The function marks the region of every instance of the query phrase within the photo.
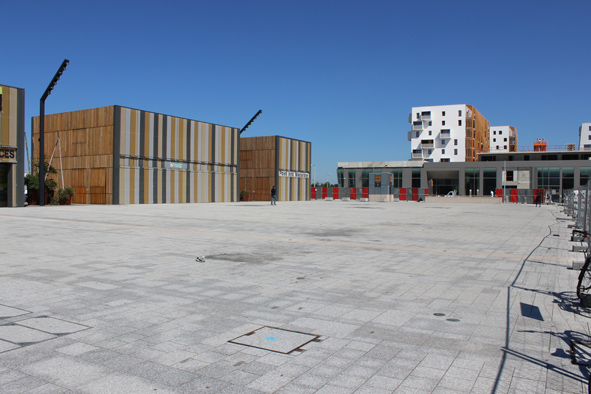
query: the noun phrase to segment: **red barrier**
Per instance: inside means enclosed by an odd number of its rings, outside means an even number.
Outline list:
[[[356,200],[357,198],[357,189],[355,188],[350,188],[350,199],[352,200]]]
[[[316,187],[312,187],[311,190],[311,199],[315,200],[317,197],[317,189]]]
[[[321,191],[322,199],[325,199],[327,196],[327,191],[328,189],[323,187],[322,189],[321,187]]]
[[[424,189],[425,191],[425,197],[428,196],[429,196],[429,189]]]
[[[362,198],[369,198],[369,189],[367,188],[362,188]]]
[[[339,199],[339,188],[333,188],[333,199]]]
[[[510,202],[515,203],[519,202],[518,201],[518,189],[510,189]]]
[[[498,197],[502,197],[503,195],[503,189],[496,189],[495,192],[495,196]]]
[[[418,194],[418,190],[417,188],[413,188],[412,191],[412,201],[418,201],[419,196]]]
[[[402,201],[406,201],[407,199],[407,189],[405,188],[401,188],[400,191],[400,195],[399,200]]]

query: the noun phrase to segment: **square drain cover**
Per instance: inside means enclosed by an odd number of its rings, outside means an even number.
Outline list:
[[[570,348],[571,346],[571,361],[573,364],[591,366],[591,343],[585,342],[571,341]]]
[[[279,353],[288,354],[313,341],[317,341],[320,336],[299,332],[266,326],[229,341],[231,343],[243,345],[275,352]]]

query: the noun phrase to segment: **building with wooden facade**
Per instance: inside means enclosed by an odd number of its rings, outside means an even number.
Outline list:
[[[258,201],[269,201],[271,188],[276,185],[278,201],[306,201],[310,200],[311,143],[294,139],[278,136],[266,136],[264,137],[253,137],[241,138],[240,147],[240,184],[241,196],[243,200]]]
[[[239,201],[239,154],[240,146],[239,129],[119,106],[108,106],[99,108],[56,114],[45,116],[45,155],[47,162],[53,154],[52,164],[58,171],[57,183],[61,187],[74,187],[75,193],[72,202],[86,204],[142,204],[165,203],[228,202]],[[32,119],[33,143],[38,153],[39,116]]]
[[[25,93],[24,89],[4,85],[0,85],[0,207],[15,207],[24,205],[24,173],[26,156],[25,155],[25,133],[24,129],[25,119]]]

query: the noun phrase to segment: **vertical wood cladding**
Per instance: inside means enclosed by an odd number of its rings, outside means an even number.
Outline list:
[[[125,204],[146,203],[228,202],[238,201],[238,149],[231,150],[232,146],[238,147],[239,129],[120,107],[115,107],[120,113],[119,133],[120,137],[120,154],[119,171],[120,175],[119,194],[120,202]]]
[[[201,122],[118,106],[113,106],[46,116],[46,152],[52,152],[59,134],[61,139],[63,170],[65,185],[76,188],[74,203],[131,204],[214,202],[229,202],[238,200],[238,129]],[[38,116],[33,121],[34,129],[38,136]],[[55,159],[51,165],[61,170]]]
[[[489,152],[490,146],[490,123],[476,108],[471,105],[466,105],[473,113],[471,129],[466,125],[467,134],[470,130],[471,136],[466,135],[466,153],[465,162],[471,162],[478,161],[478,153],[483,152]],[[466,119],[467,123],[468,119]]]
[[[268,201],[270,197],[270,190],[274,184],[277,189],[279,201],[309,201],[311,160],[311,143],[278,136],[270,136],[268,137],[258,137],[240,138],[240,190],[249,192],[248,199],[258,201]],[[289,172],[286,176],[284,172]]]

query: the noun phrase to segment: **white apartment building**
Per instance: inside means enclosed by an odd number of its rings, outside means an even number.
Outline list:
[[[408,139],[411,143],[412,156],[410,160],[423,160],[431,162],[454,162],[477,161],[478,153],[488,151],[490,143],[489,136],[490,124],[473,106],[464,104],[449,105],[413,107],[408,119],[412,126],[412,130],[408,134]]]
[[[517,152],[517,131],[514,127],[510,126],[490,126],[490,153]]]
[[[579,150],[591,150],[591,123],[583,123],[579,128]]]

